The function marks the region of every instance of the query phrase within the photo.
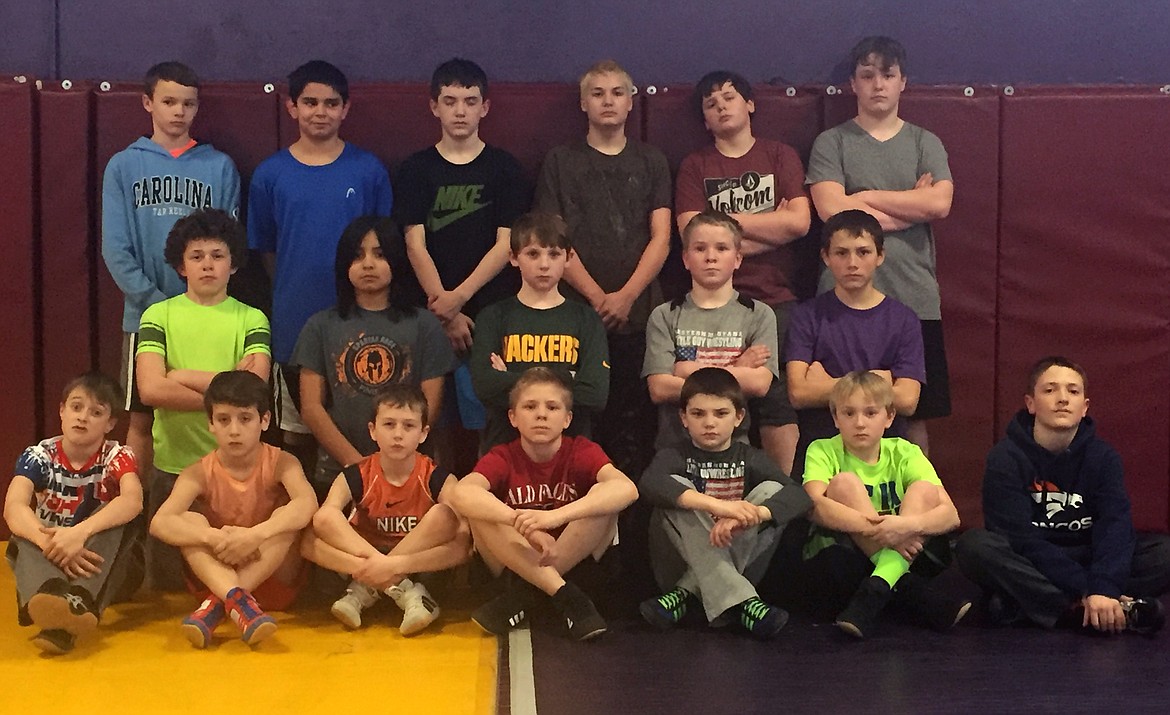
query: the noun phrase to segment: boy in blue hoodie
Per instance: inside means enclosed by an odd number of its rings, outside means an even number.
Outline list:
[[[162,62],[151,67],[144,78],[143,107],[151,116],[153,133],[140,138],[110,159],[105,171],[102,190],[102,254],[108,270],[125,296],[122,327],[125,334],[122,378],[130,419],[127,443],[138,457],[139,474],[150,475],[152,462],[152,408],[140,402],[134,370],[138,331],[142,312],[151,305],[185,292],[185,282],[164,258],[164,241],[176,221],[197,209],[219,208],[237,217],[241,182],[230,157],[191,137],[190,129],[198,111],[199,77],[187,66],[178,62]]]
[[[1161,629],[1165,619],[1158,596],[1170,589],[1170,537],[1163,535],[1135,535],[1120,457],[1114,449],[1096,436],[1093,419],[1087,416],[1086,378],[1083,368],[1064,357],[1042,358],[1031,370],[1024,407],[1008,425],[1007,434],[988,455],[982,491],[986,529],[971,529],[957,542],[956,555],[963,573],[988,593],[988,619],[996,626],[1028,621],[1049,629],[1064,622],[1109,634],[1129,630],[1149,634]]]

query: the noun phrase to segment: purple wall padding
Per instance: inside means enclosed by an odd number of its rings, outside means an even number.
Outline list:
[[[972,88],[972,97],[964,96],[962,87],[910,88],[902,98],[900,116],[937,134],[946,148],[955,185],[955,196],[949,217],[934,224],[952,402],[952,416],[929,423],[931,459],[955,502],[966,527],[982,524],[981,487],[985,456],[999,436],[993,421],[995,389],[995,319],[996,313],[999,132],[999,96],[993,88]],[[832,126],[856,116],[855,99],[848,93],[826,97],[826,126]]]
[[[1002,100],[1001,248],[999,310],[999,358],[997,364],[998,423],[1001,427],[1022,402],[1026,369],[1035,359],[1052,353],[1064,354],[1081,363],[1088,371],[1091,412],[1099,421],[1099,433],[1120,451],[1127,470],[1126,480],[1138,529],[1168,529],[1170,405],[1165,398],[1170,380],[1170,285],[1170,246],[1163,238],[1170,223],[1170,145],[1163,141],[1170,118],[1170,104],[1154,87],[1123,92],[1099,90],[1021,91]]]
[[[90,241],[92,217],[96,216],[97,193],[90,193],[93,170],[89,127],[92,96],[88,84],[75,83],[67,90],[58,83],[46,83],[39,95],[39,115],[38,140],[41,170],[39,179],[41,224],[40,256],[41,260],[42,312],[39,328],[43,356],[43,391],[44,421],[38,428],[41,435],[57,434],[59,430],[58,410],[61,389],[73,377],[90,369],[93,363],[91,334],[94,326],[94,309],[91,288],[95,275],[92,269],[94,260],[99,257],[97,243]]]
[[[32,84],[0,81],[0,115],[4,116],[8,125],[0,135],[0,156],[4,157],[5,176],[0,185],[0,213],[4,218],[3,241],[6,269],[0,291],[0,360],[5,378],[4,398],[0,402],[0,458],[6,466],[0,473],[0,486],[6,491],[11,475],[11,467],[22,450],[36,439],[35,357],[38,353],[35,325],[33,274],[35,244],[34,208],[36,204],[34,157],[34,104]],[[0,536],[7,538],[7,529],[0,523]]]

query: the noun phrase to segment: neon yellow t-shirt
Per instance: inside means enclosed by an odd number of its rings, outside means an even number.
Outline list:
[[[167,369],[190,369],[215,372],[232,370],[245,355],[257,353],[271,355],[269,322],[262,312],[230,297],[215,306],[204,306],[193,302],[184,294],[150,306],[142,315],[137,353],[157,353],[164,357]],[[214,449],[216,444],[208,429],[208,421],[204,411],[179,411],[159,408],[154,411],[153,437],[155,467],[166,472],[177,473]]]

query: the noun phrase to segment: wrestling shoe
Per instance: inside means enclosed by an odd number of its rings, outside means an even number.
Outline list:
[[[227,613],[241,631],[241,639],[251,647],[272,635],[277,630],[277,625],[274,619],[261,610],[254,597],[246,590],[238,586],[229,591],[225,600],[225,606]]]
[[[941,632],[948,630],[959,622],[971,608],[972,603],[969,599],[950,596],[934,585],[930,580],[912,572],[908,572],[899,579],[894,590],[894,597],[896,601],[921,619],[933,629]]]
[[[607,632],[607,624],[597,611],[592,601],[581,589],[571,582],[567,582],[552,596],[553,604],[565,619],[570,638],[579,641],[589,640]]]
[[[93,605],[93,596],[81,586],[71,586],[62,578],[51,578],[45,582],[29,600],[27,604],[27,612],[34,624],[45,630],[64,630],[74,635],[81,635],[92,631],[98,623],[98,617]]]
[[[1143,635],[1152,635],[1158,632],[1165,624],[1166,619],[1162,603],[1156,598],[1143,598],[1121,603],[1126,613],[1126,626],[1127,630]]]
[[[639,612],[647,623],[660,629],[666,630],[678,624],[688,611],[689,602],[694,595],[679,586],[672,590],[657,597],[648,599],[639,604]]]
[[[355,580],[350,582],[346,593],[332,604],[331,613],[345,628],[353,630],[361,627],[362,623],[361,618],[362,611],[376,603],[379,598],[379,593],[372,588]]]
[[[741,624],[756,638],[760,640],[768,640],[776,636],[779,632],[788,622],[789,615],[785,610],[767,603],[756,597],[752,597],[742,603],[738,607]]]
[[[864,579],[844,610],[838,614],[835,623],[842,631],[857,638],[864,638],[872,634],[878,617],[892,597],[892,590],[886,581],[876,576],[871,576]]]
[[[183,634],[194,648],[204,649],[211,643],[213,633],[223,620],[226,614],[224,603],[221,599],[210,593],[199,607],[182,621],[181,628]]]
[[[536,589],[511,571],[505,569],[500,577],[503,587],[502,593],[473,611],[470,618],[485,631],[491,634],[501,636],[507,635],[512,629],[517,627],[526,619],[528,610],[536,603]]]
[[[32,643],[42,651],[51,655],[63,655],[73,650],[75,643],[75,636],[67,631],[60,629],[46,629],[41,631],[32,638]]]
[[[400,583],[386,590],[386,594],[403,610],[404,615],[399,631],[404,636],[411,636],[423,630],[439,617],[441,610],[424,585],[404,578]]]

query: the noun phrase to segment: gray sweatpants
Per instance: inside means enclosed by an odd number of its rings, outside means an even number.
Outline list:
[[[71,579],[45,556],[35,544],[17,536],[12,536],[5,554],[15,576],[19,608],[23,609],[27,602],[48,579],[58,578],[85,589],[94,597],[94,603],[99,615],[111,602],[126,596],[139,585],[142,575],[142,561],[141,544],[135,542],[132,529],[125,525],[100,532],[87,541],[86,547],[105,559],[98,574],[82,579]]]
[[[712,622],[729,609],[757,595],[754,584],[761,579],[776,548],[783,530],[774,523],[764,524],[737,534],[728,548],[718,548],[710,545],[709,534],[715,523],[710,514],[690,510],[657,508],[652,515],[649,534],[649,549],[652,569],[659,587],[665,592],[679,586],[701,598],[708,621]],[[759,485],[748,494],[746,500],[758,506],[784,488],[780,483],[769,481]],[[691,482],[679,476],[673,477],[691,487]]]

